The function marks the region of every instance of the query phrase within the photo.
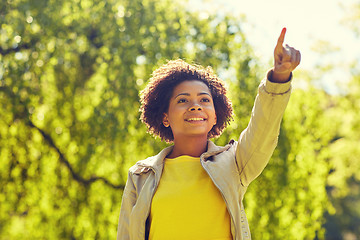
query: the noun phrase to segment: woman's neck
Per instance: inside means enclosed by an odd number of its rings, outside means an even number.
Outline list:
[[[175,158],[184,155],[186,155],[194,157],[198,157],[207,150],[207,138],[187,138],[185,139],[174,139],[174,146],[172,151],[168,156],[168,158]]]

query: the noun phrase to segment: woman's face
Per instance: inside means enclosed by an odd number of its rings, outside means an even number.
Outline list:
[[[174,88],[172,95],[170,99],[168,112],[164,114],[163,121],[164,126],[171,127],[174,136],[174,140],[178,138],[189,137],[207,137],[208,133],[216,123],[216,114],[212,96],[210,91],[206,84],[197,80],[189,80],[181,83]]]

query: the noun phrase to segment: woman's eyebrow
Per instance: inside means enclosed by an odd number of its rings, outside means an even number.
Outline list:
[[[206,95],[210,96],[211,98],[211,94],[206,92],[201,92],[197,94],[197,96]],[[190,93],[181,93],[177,95],[173,98],[177,98],[177,97],[182,95],[189,96],[190,96]]]
[[[211,98],[211,94],[206,92],[202,92],[198,94],[198,96],[203,95],[209,95]]]

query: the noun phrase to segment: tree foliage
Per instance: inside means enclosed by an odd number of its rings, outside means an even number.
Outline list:
[[[325,226],[327,231],[327,238],[332,239],[345,238],[352,239],[360,235],[360,167],[360,152],[359,148],[360,136],[360,115],[358,110],[360,107],[360,72],[357,64],[351,68],[353,71],[353,78],[348,85],[348,92],[345,96],[337,97],[335,103],[337,107],[333,109],[332,120],[336,120],[337,124],[336,128],[337,138],[330,147],[329,151],[332,157],[330,162],[331,170],[327,183],[328,189],[328,194],[332,207],[326,213],[326,222]]]
[[[0,44],[1,102],[1,166],[0,229],[2,238],[59,239],[112,239],[116,234],[116,228],[122,193],[128,167],[138,160],[155,153],[165,145],[150,137],[138,120],[138,92],[143,88],[153,69],[164,63],[167,59],[182,58],[219,69],[227,69],[229,65],[229,55],[235,53],[232,48],[240,49],[237,53],[246,52],[248,48],[239,29],[239,24],[229,18],[219,19],[213,15],[197,15],[169,1],[92,1],[88,0],[76,1],[13,1],[1,2],[1,40]],[[234,63],[243,61],[248,55],[244,54],[237,57]]]
[[[0,239],[113,239],[116,235],[116,229],[122,194],[128,168],[137,161],[158,152],[165,144],[147,134],[145,126],[140,123],[138,94],[145,86],[153,70],[170,59],[180,58],[206,66],[210,65],[227,82],[236,115],[234,120],[221,137],[214,140],[219,144],[224,144],[232,138],[236,138],[247,125],[259,81],[266,75],[263,67],[259,66],[241,30],[240,20],[230,16],[220,16],[205,12],[190,11],[178,1],[124,0],[119,1],[79,0],[49,1],[31,0],[8,0],[0,4],[0,129]],[[248,216],[254,239],[307,239],[323,237],[324,210],[332,209],[328,202],[326,192],[326,184],[345,184],[344,176],[352,165],[342,166],[344,157],[350,165],[357,149],[354,144],[360,139],[352,133],[354,129],[358,129],[359,115],[351,114],[351,121],[346,117],[358,103],[355,95],[349,95],[348,99],[335,99],[322,91],[314,89],[303,90],[295,89],[285,115],[278,147],[269,165],[258,179],[250,185],[245,201]],[[349,148],[346,156],[333,154],[345,146]],[[360,180],[354,170],[346,179]],[[342,117],[335,121],[339,107]],[[333,180],[340,175],[343,182]],[[349,122],[345,125],[341,122],[345,119]],[[345,190],[342,196],[350,196]],[[353,86],[360,86],[359,81]]]

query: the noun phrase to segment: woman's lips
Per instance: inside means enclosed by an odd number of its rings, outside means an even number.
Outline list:
[[[195,122],[206,121],[206,119],[205,118],[196,117],[192,118],[189,118],[184,121],[191,122]]]

